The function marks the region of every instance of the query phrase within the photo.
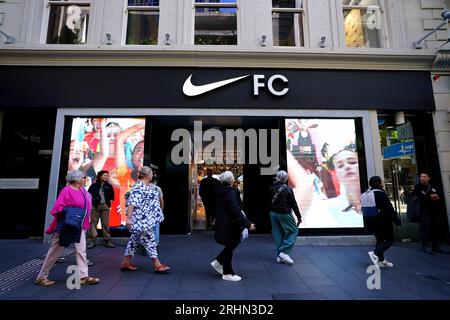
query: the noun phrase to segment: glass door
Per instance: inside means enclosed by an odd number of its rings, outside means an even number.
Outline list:
[[[383,165],[385,184],[385,189],[389,197],[394,208],[399,216],[403,226],[395,228],[396,238],[399,241],[419,241],[420,237],[419,228],[417,223],[410,223],[407,218],[407,205],[412,196],[414,185],[418,182],[417,173],[417,166],[414,142],[414,137],[411,126],[411,122],[406,118],[405,124],[395,124],[394,115],[379,116],[378,120],[383,160]]]

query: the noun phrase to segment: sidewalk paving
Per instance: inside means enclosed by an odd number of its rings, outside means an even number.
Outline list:
[[[395,264],[393,269],[381,269],[381,290],[368,290],[366,282],[369,276],[366,268],[371,264],[367,253],[372,247],[359,246],[324,247],[320,246],[296,246],[291,256],[295,261],[293,267],[275,263],[274,244],[271,235],[253,235],[236,249],[234,259],[235,273],[243,277],[242,282],[224,282],[209,264],[221,250],[222,246],[215,244],[212,231],[188,235],[162,235],[159,251],[161,261],[171,266],[172,270],[167,274],[154,274],[149,257],[136,255],[133,262],[141,269],[136,272],[120,272],[120,265],[125,247],[120,245],[113,249],[105,248],[101,245],[88,251],[88,256],[93,258],[95,265],[89,268],[90,275],[101,278],[100,284],[93,286],[82,286],[80,290],[68,290],[66,268],[76,262],[73,254],[68,256],[65,263],[56,264],[49,277],[58,282],[52,287],[40,287],[33,284],[38,266],[34,267],[27,276],[20,277],[21,266],[32,260],[41,259],[49,247],[38,240],[0,240],[0,300],[30,299],[35,300],[47,299],[54,300],[200,300],[347,300],[374,299],[389,300],[393,299],[410,300],[450,300],[450,254],[428,255],[422,252],[418,243],[397,243],[387,252],[386,257]],[[15,285],[8,290],[2,290],[11,273],[5,273],[15,267],[18,275]]]

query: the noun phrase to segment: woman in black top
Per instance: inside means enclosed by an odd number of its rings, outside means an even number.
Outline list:
[[[216,223],[215,228],[215,238],[216,242],[226,246],[222,251],[210,265],[220,274],[222,274],[222,279],[229,281],[240,281],[241,277],[235,274],[232,267],[232,260],[233,252],[241,241],[241,233],[244,228],[251,230],[255,229],[254,224],[248,220],[244,216],[241,212],[241,206],[235,191],[232,187],[234,180],[233,172],[225,171],[220,176],[220,184],[215,184],[215,193],[216,197],[215,208]]]
[[[114,193],[113,186],[108,182],[109,176],[108,171],[102,171],[104,170],[98,172],[96,181],[90,186],[88,191],[92,196],[91,227],[89,233],[89,243],[87,247],[89,249],[95,247],[95,243],[97,235],[97,225],[100,219],[101,221],[102,230],[104,241],[104,246],[108,248],[114,248],[115,244],[110,240],[109,223],[109,219],[111,203],[114,199]]]

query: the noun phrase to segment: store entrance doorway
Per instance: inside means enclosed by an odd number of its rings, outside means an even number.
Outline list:
[[[384,116],[379,118],[379,124],[381,143],[383,154],[383,166],[385,185],[385,189],[394,208],[399,215],[402,225],[401,227],[396,227],[395,232],[397,241],[406,241],[404,242],[420,241],[420,235],[418,223],[411,223],[407,217],[407,208],[413,194],[414,186],[417,182],[417,164],[414,140],[412,129],[405,130],[406,126],[411,125],[408,121],[404,124],[399,125],[395,125],[394,116]]]
[[[242,203],[244,200],[243,190],[244,192],[244,185],[243,165],[236,164],[230,165],[218,165],[216,164],[212,165],[201,164],[197,165],[191,165],[191,177],[190,181],[195,185],[191,185],[191,212],[192,230],[213,230],[215,225],[214,216],[214,208],[206,203],[214,199],[208,199],[208,193],[205,189],[206,184],[202,184],[202,181],[207,181],[204,179],[208,179],[208,171],[210,170],[215,183],[219,183],[219,175],[225,171],[232,171],[235,177],[235,185],[232,187],[236,188]],[[206,220],[210,218],[210,223]]]

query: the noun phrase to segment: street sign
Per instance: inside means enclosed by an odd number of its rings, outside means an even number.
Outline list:
[[[406,139],[413,138],[413,133],[411,123],[408,122],[408,123],[403,124],[396,127],[397,133],[397,138],[400,139]]]
[[[384,148],[383,156],[385,160],[386,159],[398,158],[406,156],[411,156],[415,154],[415,152],[414,141],[410,140],[405,142],[392,145]]]
[[[39,179],[37,178],[0,178],[0,189],[12,190],[13,189],[38,189],[39,187]]]

